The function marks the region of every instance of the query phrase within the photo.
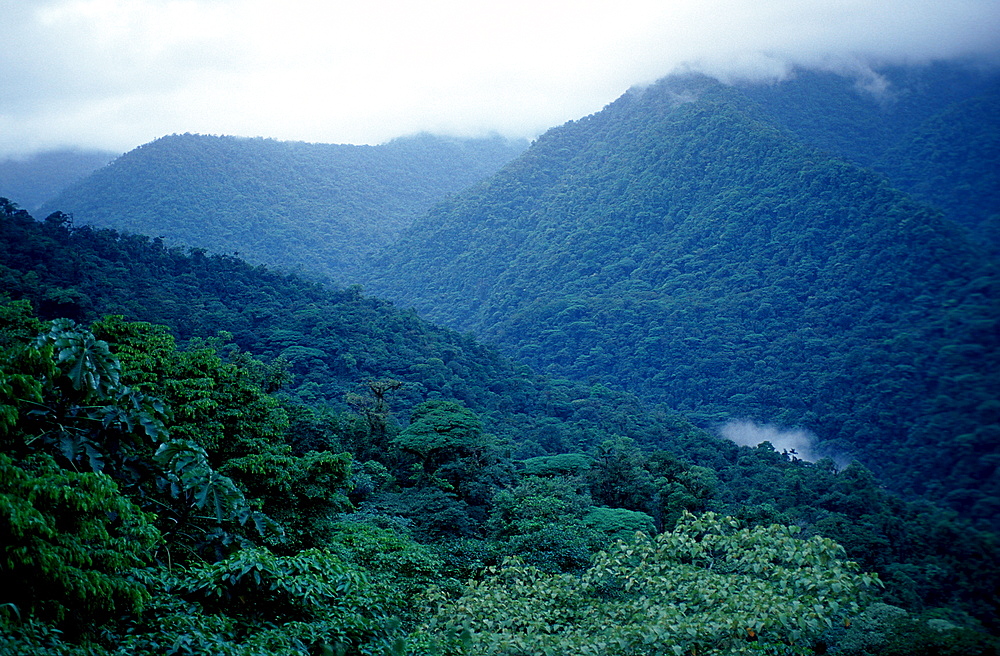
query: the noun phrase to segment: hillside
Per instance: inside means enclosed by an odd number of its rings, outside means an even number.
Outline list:
[[[973,62],[937,62],[918,66],[885,66],[869,72],[837,73],[803,69],[794,70],[787,80],[772,84],[740,83],[735,88],[743,95],[758,104],[769,120],[799,139],[824,151],[869,168],[880,168],[890,165],[885,154],[903,144],[923,125],[955,107],[974,99],[995,94],[1000,84],[1000,74],[993,68],[980,66]],[[955,127],[979,129],[991,124],[996,127],[995,120],[972,124],[960,124]]]
[[[879,168],[889,174],[897,185],[917,199],[942,209],[948,217],[969,228],[972,239],[995,258],[1000,254],[1000,117],[1000,85],[995,91],[956,104],[926,122],[907,136],[905,141],[889,150],[881,159]]]
[[[440,200],[488,176],[522,151],[525,145],[500,139],[456,140],[423,135],[399,139],[377,146],[316,144],[184,134],[165,137],[135,149],[51,200],[40,213],[59,210],[73,215],[76,223],[127,230],[132,233],[164,237],[168,243],[204,248],[213,253],[238,253],[248,261],[344,279],[344,271],[356,268],[367,253],[391,240],[398,232]]]
[[[579,582],[650,548],[634,531],[646,531],[659,542],[657,573],[629,573],[640,586],[691,580],[692,590],[710,591],[703,607],[660,595],[647,597],[658,612],[676,617],[669,629],[628,607],[633,596],[584,589],[586,614],[563,618],[564,630],[539,634],[563,654],[622,630],[632,641],[615,654],[656,653],[682,636],[701,653],[726,653],[745,642],[744,624],[751,620],[765,645],[863,655],[851,645],[894,644],[909,654],[936,654],[944,647],[985,654],[997,642],[980,629],[998,630],[996,538],[937,506],[890,496],[865,467],[799,460],[765,445],[750,449],[707,435],[664,407],[652,408],[625,392],[536,375],[480,343],[352,290],[330,287],[224,256],[165,247],[159,240],[76,226],[57,213],[40,222],[0,199],[0,522],[11,541],[0,544],[2,601],[20,612],[0,615],[4,645],[19,654],[71,649],[90,654],[155,654],[176,643],[204,653],[225,646],[237,654],[320,653],[332,644],[361,653],[421,653],[430,630],[436,641],[454,639],[453,622],[476,622],[476,641],[505,635],[483,613],[477,591],[499,586],[506,616],[512,598],[530,623],[556,583]],[[726,567],[672,563],[669,554],[708,533]],[[841,587],[817,600],[800,626],[782,615],[796,610],[818,574]],[[629,620],[596,626],[593,617],[627,611]],[[744,560],[776,564],[782,569],[759,576]],[[880,574],[885,591],[858,574],[860,568]],[[523,571],[529,583],[512,589],[509,578]],[[476,648],[455,647],[453,654],[479,653]]]
[[[987,521],[996,521],[997,397],[997,281],[993,270],[953,223],[889,185],[885,178],[820,151],[773,123],[766,110],[740,92],[704,78],[688,76],[630,92],[598,113],[547,132],[522,156],[485,184],[432,211],[373,263],[365,288],[458,330],[469,330],[543,372],[619,386],[681,411],[708,429],[739,418],[814,431],[821,453],[863,460],[896,489],[947,498],[956,508]]]
[[[107,151],[93,150],[65,149],[40,152],[29,156],[8,158],[0,160],[0,196],[12,199],[30,211],[34,211],[72,184],[77,182],[112,161],[119,154]]]
[[[880,70],[877,77],[859,80],[834,74],[800,70],[790,79],[775,85],[743,85],[738,89],[761,107],[769,121],[788,131],[794,137],[821,150],[885,174],[896,187],[945,212],[946,217],[969,229],[971,238],[995,256],[1000,248],[996,225],[1000,211],[997,172],[1000,168],[1000,78],[995,70],[969,64],[940,62],[922,67],[890,67]]]
[[[561,381],[549,382],[474,339],[434,325],[383,300],[362,295],[358,287],[338,288],[247,263],[232,256],[166,247],[162,240],[73,224],[60,212],[39,223],[4,199],[0,227],[0,299],[29,299],[42,319],[66,318],[87,323],[109,313],[168,327],[181,343],[216,338],[223,331],[234,346],[270,362],[279,360],[289,373],[288,388],[302,399],[346,409],[345,397],[370,396],[368,381],[390,379],[403,383],[392,393],[394,410],[404,419],[412,407],[429,398],[445,398],[464,403],[481,415],[492,432],[517,440],[521,455],[566,452],[588,441],[585,416],[599,426],[617,425],[619,433],[645,444],[665,446],[665,428],[674,425],[713,444],[720,442],[691,427],[680,416],[658,413],[666,423],[660,425],[651,414],[644,417],[639,400],[607,390]]]

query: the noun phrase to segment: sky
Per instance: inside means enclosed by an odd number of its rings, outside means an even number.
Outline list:
[[[556,125],[594,113],[634,86],[644,85],[677,70],[700,70],[724,79],[780,79],[796,66],[822,67],[865,76],[872,65],[971,57],[1000,60],[1000,0],[492,0],[0,0],[0,157],[59,147],[99,148],[122,152],[170,133],[220,134],[332,143],[377,143],[422,131],[459,136],[499,135],[529,139]]]

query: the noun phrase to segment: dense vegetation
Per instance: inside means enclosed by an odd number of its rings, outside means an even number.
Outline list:
[[[465,654],[570,653],[643,654],[806,653],[995,654],[998,610],[996,538],[942,508],[889,495],[865,467],[804,462],[765,445],[752,449],[707,435],[665,408],[653,408],[608,387],[539,377],[465,335],[442,329],[388,303],[245,263],[233,257],[166,247],[158,240],[73,225],[60,213],[39,222],[4,199],[0,204],[0,607],[0,652],[20,654]]]
[[[24,207],[30,211],[34,211],[73,183],[77,182],[112,161],[119,153],[98,150],[56,149],[22,157],[10,157],[0,160],[0,196],[15,199]]]
[[[921,67],[889,67],[855,81],[847,76],[803,70],[796,72],[793,78],[777,85],[746,85],[739,90],[757,103],[768,119],[807,144],[886,174],[894,186],[944,211],[946,217],[969,229],[970,237],[995,255],[1000,251],[997,223],[1000,212],[997,172],[1000,168],[1000,81],[994,69],[972,65],[941,62]]]
[[[859,458],[895,490],[934,497],[995,529],[1000,516],[998,362],[998,279],[992,262],[940,213],[893,188],[884,177],[825,154],[771,123],[766,109],[742,92],[703,77],[673,78],[627,94],[597,114],[551,130],[490,181],[433,210],[374,261],[367,288],[458,330],[470,330],[539,370],[551,375],[618,386],[680,411],[707,429],[738,417],[815,431],[821,454]]]
[[[402,138],[377,146],[336,145],[185,134],[165,137],[137,148],[57,196],[45,207],[72,214],[79,223],[162,237],[169,243],[204,248],[216,253],[238,253],[247,261],[343,278],[345,269],[353,270],[367,253],[384,243],[437,202],[490,175],[522,151],[527,144],[496,138],[459,140],[422,135]]]
[[[678,410],[708,429],[735,417],[810,429],[834,458],[860,458],[896,490],[932,496],[985,523],[997,523],[996,308],[995,272],[982,258],[997,251],[998,79],[989,69],[937,64],[885,69],[865,79],[802,70],[783,83],[724,88],[705,79],[675,79],[631,93],[593,117],[553,130],[499,176],[423,220],[407,237],[377,257],[372,253],[435,201],[496,169],[519,148],[499,141],[451,142],[424,136],[372,148],[177,135],[143,146],[62,197],[53,209],[72,209],[78,224],[98,219],[134,231],[300,271],[332,273],[462,331],[471,331],[539,370],[581,381],[606,381]],[[878,171],[887,179],[832,158],[832,154]]]

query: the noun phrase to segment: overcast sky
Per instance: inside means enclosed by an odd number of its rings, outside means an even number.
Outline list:
[[[723,75],[781,75],[791,63],[856,68],[873,61],[917,61],[985,54],[995,58],[1000,48],[1000,0],[492,0],[0,0],[0,156],[59,146],[99,147],[123,152],[169,133],[227,134],[334,143],[380,143],[397,136],[422,131],[469,136],[495,132],[514,137],[532,137],[553,126],[597,111],[634,85],[651,82],[684,65]]]

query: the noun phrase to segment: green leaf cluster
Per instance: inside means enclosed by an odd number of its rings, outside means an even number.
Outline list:
[[[426,630],[433,633],[455,653],[496,654],[682,654],[753,653],[760,643],[809,647],[830,626],[856,611],[868,588],[878,585],[877,577],[860,573],[855,564],[841,560],[844,551],[832,541],[820,538],[798,539],[793,528],[779,526],[740,528],[736,520],[711,514],[696,516],[688,514],[674,531],[650,537],[642,533],[601,553],[582,575],[549,574],[511,559],[470,585],[459,599],[439,603],[432,594],[428,601],[439,604]],[[457,636],[466,630],[469,646],[463,646]]]

